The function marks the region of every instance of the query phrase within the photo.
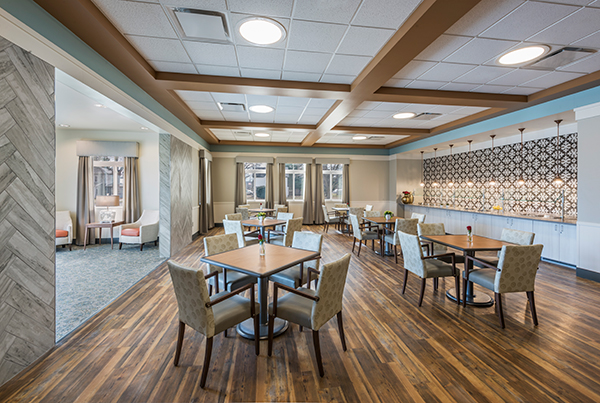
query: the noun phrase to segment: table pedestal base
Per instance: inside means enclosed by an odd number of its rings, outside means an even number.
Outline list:
[[[467,305],[479,307],[488,307],[493,306],[494,302],[492,298],[488,295],[482,292],[476,293],[478,294],[473,294],[471,298],[467,297]],[[446,296],[453,301],[457,302],[456,289],[452,288],[446,292]],[[462,304],[462,298],[461,301]]]
[[[253,340],[255,339],[254,326],[254,319],[247,319],[247,320],[237,325],[237,332],[243,337],[247,339]],[[274,325],[274,338],[284,333],[288,328],[288,322],[279,318],[275,318]],[[266,340],[268,337],[268,324],[259,324],[260,340]]]

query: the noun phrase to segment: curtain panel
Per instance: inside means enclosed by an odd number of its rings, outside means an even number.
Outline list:
[[[236,164],[236,172],[235,193],[234,200],[235,204],[234,208],[235,207],[246,204],[246,200],[245,177],[245,170],[243,161]]]
[[[207,171],[207,162],[205,158],[200,158],[199,167],[199,232],[202,234],[206,234],[208,231],[208,215],[207,192]]]
[[[323,169],[322,164],[316,164],[316,181],[315,192],[314,215],[314,220],[315,224],[324,224],[324,216],[322,206],[324,203],[324,198],[323,175]]]
[[[274,188],[273,167],[273,163],[268,163],[266,167],[266,189],[265,204],[265,208],[272,209],[274,205]]]
[[[95,220],[94,198],[93,177],[93,164],[92,157],[84,156],[80,156],[78,164],[77,193],[76,218],[76,244],[80,246],[84,245],[84,238],[87,224]],[[93,239],[93,228],[88,235],[88,240]]]
[[[345,164],[343,168],[343,195],[342,202],[348,204],[346,205],[350,205],[350,189],[349,168],[349,164]]]
[[[208,183],[207,188],[208,192],[207,196],[208,216],[208,228],[211,229],[215,227],[214,220],[213,195],[213,176],[212,161],[209,159],[207,167],[207,181]],[[245,186],[245,181],[244,184]],[[245,192],[244,195],[245,197]]]
[[[289,207],[289,206],[287,202],[286,185],[285,164],[280,162],[279,167],[279,179],[278,177],[279,185],[278,194],[279,204],[284,206]]]
[[[141,205],[140,201],[139,190],[138,157],[124,157],[124,194],[123,198],[124,218],[125,223],[132,223],[138,220],[140,216]]]
[[[314,219],[313,210],[313,205],[312,182],[312,164],[306,164],[305,173],[304,195],[303,218],[303,224],[313,224]]]

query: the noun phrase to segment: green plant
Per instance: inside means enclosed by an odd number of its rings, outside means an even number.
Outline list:
[[[387,210],[384,212],[384,216],[387,215],[393,215],[393,213],[391,211]]]
[[[262,212],[258,212],[256,216],[260,218],[261,217],[266,217],[266,213]]]

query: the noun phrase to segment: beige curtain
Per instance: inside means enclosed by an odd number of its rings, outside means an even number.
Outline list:
[[[304,195],[303,218],[303,224],[313,224],[313,204],[312,183],[312,179],[311,170],[312,164],[306,164],[305,171]]]
[[[235,207],[246,204],[245,173],[244,163],[236,163],[236,172],[235,195]]]
[[[207,234],[209,225],[208,215],[207,192],[207,160],[204,158],[200,158],[199,169],[199,232],[202,234]]]
[[[213,186],[212,161],[209,160],[207,167],[207,180],[208,184],[207,187],[208,193],[206,199],[208,207],[208,228],[211,229],[215,227],[214,220],[213,197]],[[244,200],[245,198],[245,192],[244,194]],[[245,187],[245,182],[244,185]]]
[[[343,168],[343,195],[342,202],[348,204],[346,205],[350,205],[350,187],[349,182],[350,184],[349,175],[349,164],[345,164]]]
[[[124,192],[123,199],[124,219],[125,223],[131,223],[137,221],[140,216],[140,207],[139,186],[138,163],[138,157],[124,157]]]
[[[324,224],[324,216],[322,206],[324,202],[323,174],[322,164],[316,164],[316,174],[315,176],[316,180],[315,193],[314,214],[314,218],[315,224]]]
[[[278,193],[279,203],[281,205],[289,206],[287,202],[286,183],[285,168],[285,164],[281,163],[279,165],[279,189]]]
[[[266,170],[266,187],[265,204],[265,208],[272,209],[274,205],[274,190],[273,167],[273,163],[267,163]]]
[[[84,244],[85,228],[87,223],[95,221],[93,175],[93,164],[92,157],[84,156],[80,156],[78,166],[77,193],[76,220],[76,244],[80,246]],[[88,241],[93,239],[93,230],[89,230]]]

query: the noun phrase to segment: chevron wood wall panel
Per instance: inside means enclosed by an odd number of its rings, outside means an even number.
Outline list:
[[[54,242],[55,220],[55,177],[54,68],[21,48],[0,37],[0,384],[4,383],[39,357],[55,344],[55,249]]]

